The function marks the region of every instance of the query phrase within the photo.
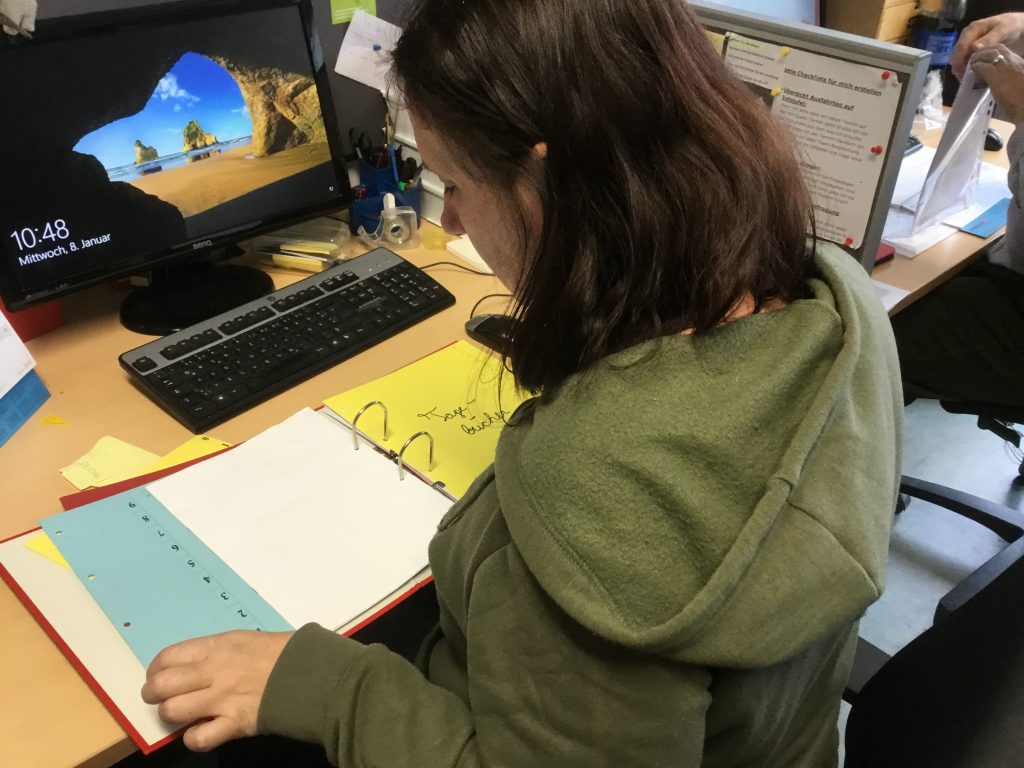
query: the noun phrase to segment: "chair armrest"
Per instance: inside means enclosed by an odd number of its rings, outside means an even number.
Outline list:
[[[993,532],[1005,541],[1012,543],[1024,536],[1024,515],[1010,508],[973,495],[944,486],[904,475],[901,479],[900,492],[947,509],[974,521]]]

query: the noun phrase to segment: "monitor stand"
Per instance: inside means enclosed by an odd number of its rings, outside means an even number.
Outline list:
[[[273,279],[266,273],[253,267],[210,263],[202,261],[153,270],[149,275],[150,285],[134,287],[121,305],[120,320],[125,327],[138,333],[162,336],[191,326],[274,291]]]

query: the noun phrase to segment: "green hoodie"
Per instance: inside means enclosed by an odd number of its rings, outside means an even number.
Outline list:
[[[341,766],[617,766],[835,766],[839,698],[848,675],[859,616],[881,591],[896,490],[902,402],[896,355],[887,318],[862,269],[838,248],[822,247],[812,298],[729,323],[703,338],[668,337],[616,354],[585,374],[566,381],[553,396],[524,403],[501,434],[495,464],[446,515],[429,549],[441,614],[439,630],[424,644],[419,670],[380,646],[365,647],[315,626],[304,627],[290,641],[271,675],[259,712],[259,730],[323,744],[331,760]]]

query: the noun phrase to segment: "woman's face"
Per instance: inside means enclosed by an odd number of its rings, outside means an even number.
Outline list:
[[[445,231],[454,235],[467,234],[478,253],[509,290],[515,290],[524,266],[526,247],[521,241],[511,206],[501,200],[495,190],[484,182],[471,178],[449,152],[447,143],[429,124],[411,115],[418,149],[425,167],[437,175],[445,185],[444,208],[441,222]],[[536,194],[521,184],[515,192],[526,223],[528,241],[540,230],[541,210]]]

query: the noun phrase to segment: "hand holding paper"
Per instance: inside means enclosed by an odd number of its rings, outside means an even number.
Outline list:
[[[950,66],[958,79],[962,79],[966,73],[967,65],[973,55],[981,49],[1001,44],[1009,46],[1015,45],[1024,33],[1024,13],[1006,13],[1000,15],[978,20],[967,26],[962,32],[950,59]]]
[[[1000,44],[993,47],[980,50],[971,60],[971,66],[975,74],[986,81],[998,104],[1006,114],[1008,120],[1016,125],[1024,123],[1024,60],[1004,45]]]

